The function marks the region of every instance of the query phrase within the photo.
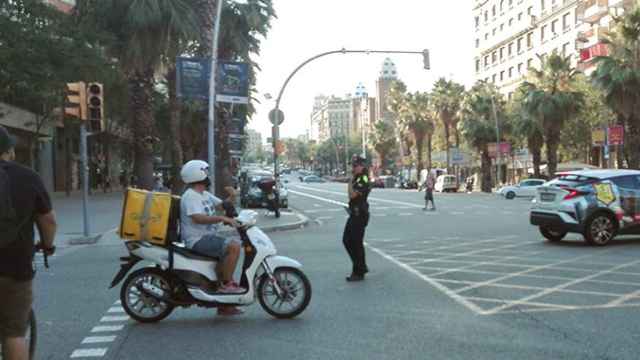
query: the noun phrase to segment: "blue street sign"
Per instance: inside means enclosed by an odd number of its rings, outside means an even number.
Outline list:
[[[176,84],[178,98],[193,100],[207,100],[209,93],[209,83],[211,63],[210,59],[202,58],[196,58],[178,57],[176,65],[177,79]]]

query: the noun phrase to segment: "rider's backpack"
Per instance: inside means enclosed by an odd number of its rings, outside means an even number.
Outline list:
[[[0,164],[0,249],[7,247],[18,240],[20,229],[24,223],[24,221],[18,221],[18,217],[11,198],[11,189],[9,176],[5,168],[6,164]]]

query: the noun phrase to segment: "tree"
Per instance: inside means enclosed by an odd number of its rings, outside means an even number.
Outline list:
[[[379,160],[380,168],[384,169],[387,165],[388,156],[396,145],[396,140],[393,132],[392,125],[384,121],[379,121],[374,124],[371,139],[372,145],[378,156]]]
[[[155,76],[163,59],[168,53],[169,45],[175,36],[182,38],[191,38],[197,33],[196,10],[192,1],[186,0],[165,1],[161,0],[89,0],[79,3],[78,12],[87,32],[91,30],[91,24],[95,24],[95,30],[108,34],[110,41],[102,43],[109,55],[117,58],[129,85],[130,124],[135,141],[134,152],[134,173],[138,179],[139,185],[145,188],[151,188],[153,184],[153,150],[158,138],[153,113],[153,91],[155,84]]]
[[[419,175],[424,167],[423,157],[425,141],[427,141],[428,159],[427,167],[431,168],[431,140],[434,130],[434,125],[432,119],[432,113],[429,94],[418,92],[406,94],[404,103],[402,104],[399,119],[400,125],[408,130],[415,141],[417,169]]]
[[[506,116],[505,107],[505,103],[502,96],[494,85],[481,81],[473,86],[465,96],[461,110],[462,120],[459,124],[458,127],[463,137],[467,140],[469,144],[479,152],[481,156],[481,169],[482,177],[481,188],[483,192],[491,192],[492,185],[491,176],[491,160],[489,152],[488,144],[496,141],[495,124],[493,112],[493,106],[495,103],[496,115],[502,124]]]
[[[617,19],[610,38],[607,42],[610,55],[596,58],[597,70],[592,74],[594,83],[602,90],[606,104],[618,115],[619,123],[625,126],[625,142],[627,161],[630,168],[640,169],[640,7],[636,4],[634,8],[626,12],[621,18]]]
[[[523,98],[526,94],[526,89],[520,88],[519,89],[510,103],[510,116],[514,129],[514,135],[524,139],[527,145],[527,147],[532,156],[534,176],[536,178],[540,178],[540,169],[542,148],[544,144],[543,130],[539,122],[534,118],[530,116],[523,110],[522,105]]]
[[[460,143],[457,124],[460,118],[459,114],[465,91],[464,86],[453,81],[440,78],[435,84],[432,93],[432,100],[433,106],[437,114],[443,125],[447,159],[447,168],[450,167],[449,151],[450,145],[450,130],[454,129],[456,147],[459,147]]]
[[[522,88],[525,94],[523,100],[523,111],[530,117],[537,120],[542,128],[546,145],[549,176],[554,176],[558,162],[558,149],[562,131],[566,121],[577,115],[584,102],[584,97],[582,93],[575,91],[578,72],[571,66],[571,58],[561,56],[554,52],[547,58],[541,58],[542,66],[541,70],[531,69],[530,73],[532,80],[523,83]]]

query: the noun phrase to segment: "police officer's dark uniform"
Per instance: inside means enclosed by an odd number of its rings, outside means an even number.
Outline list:
[[[344,230],[343,239],[343,243],[353,263],[352,274],[345,279],[348,281],[362,281],[368,270],[365,259],[365,251],[363,241],[366,227],[369,220],[369,206],[367,199],[370,192],[370,183],[366,169],[359,174],[354,176],[351,183],[352,191],[356,192],[360,195],[354,198],[350,198],[349,205],[349,217]],[[352,158],[352,166],[364,166],[365,160],[357,155]]]

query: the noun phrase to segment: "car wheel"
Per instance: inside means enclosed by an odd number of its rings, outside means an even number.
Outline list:
[[[510,191],[506,193],[505,197],[510,200],[514,199],[516,195],[513,191]]]
[[[603,246],[609,243],[609,241],[613,239],[617,230],[615,220],[611,215],[604,213],[598,213],[591,218],[587,223],[585,227],[584,236],[587,243],[591,245]]]
[[[539,230],[543,237],[550,241],[555,242],[561,241],[566,235],[567,231],[558,230],[554,230],[547,228],[543,227],[539,227]]]

